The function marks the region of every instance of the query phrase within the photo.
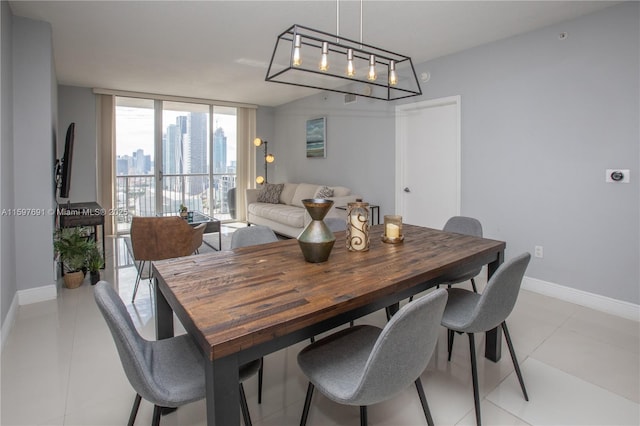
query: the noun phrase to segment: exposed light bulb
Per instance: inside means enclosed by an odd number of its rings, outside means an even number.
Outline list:
[[[299,35],[295,35],[294,41],[294,45],[293,56],[292,61],[294,66],[299,66],[302,64],[301,51],[301,36]]]
[[[395,67],[395,61],[391,60],[389,66],[389,84],[395,86],[398,82],[398,78]]]
[[[328,60],[328,42],[323,42],[322,45],[322,50],[321,59],[320,63],[319,68],[321,71],[326,71],[329,69]]]
[[[272,163],[276,160],[275,159],[274,155],[270,154],[267,154],[265,157],[265,161],[268,163]]]
[[[356,73],[355,70],[353,60],[353,49],[349,48],[347,51],[347,70],[346,72],[348,77],[354,77]]]
[[[262,176],[258,176],[256,179],[256,183],[261,184],[265,183],[264,182],[264,177]]]
[[[375,81],[377,78],[377,76],[375,68],[375,57],[374,55],[370,55],[369,62],[369,70],[367,75],[367,79],[371,81]]]
[[[262,145],[263,141],[262,142],[261,138],[255,138],[253,142],[256,147],[258,147]]]

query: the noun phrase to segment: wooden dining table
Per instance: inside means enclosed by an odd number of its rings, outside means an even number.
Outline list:
[[[328,261],[321,263],[307,263],[295,239],[176,259],[154,262],[157,339],[169,338],[174,334],[173,312],[200,349],[205,360],[207,425],[225,426],[240,425],[238,374],[241,365],[381,309],[397,306],[399,302],[446,281],[449,276],[479,265],[488,265],[488,276],[492,275],[504,259],[505,242],[403,224],[404,241],[398,244],[382,243],[383,224],[370,227],[370,249],[364,253],[347,251],[344,231],[336,233],[336,241]],[[495,362],[500,358],[501,334],[495,329],[487,333],[485,356]]]

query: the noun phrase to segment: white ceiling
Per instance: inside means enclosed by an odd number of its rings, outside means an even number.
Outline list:
[[[14,15],[50,22],[52,29],[56,72],[59,84],[174,95],[275,106],[312,94],[314,90],[265,82],[264,78],[277,36],[291,25],[299,24],[332,33],[336,32],[336,0],[304,1],[9,1]],[[363,42],[411,56],[414,64],[580,16],[614,4],[609,1],[384,1],[366,0],[363,5]],[[340,36],[358,40],[360,36],[360,1],[340,0]]]

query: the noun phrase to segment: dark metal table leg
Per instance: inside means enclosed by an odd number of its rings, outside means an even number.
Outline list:
[[[206,403],[207,411],[207,425],[212,426],[233,426],[240,425],[240,412],[239,369],[237,357],[232,355],[213,361],[205,360]]]
[[[169,338],[174,336],[173,311],[160,290],[156,279],[154,287],[155,297],[155,304],[156,310],[155,314],[156,326],[156,338],[159,340]]]
[[[485,357],[494,362],[500,361],[501,355],[502,334],[499,328],[495,328],[485,333]],[[504,260],[504,252],[500,252],[497,259],[495,261],[488,264],[488,278],[489,280]]]

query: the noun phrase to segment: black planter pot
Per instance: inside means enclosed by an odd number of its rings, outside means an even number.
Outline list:
[[[98,271],[92,272],[94,271],[90,272],[90,277],[91,285],[94,285],[98,283],[96,282],[99,282],[101,277],[100,276],[100,272]]]

